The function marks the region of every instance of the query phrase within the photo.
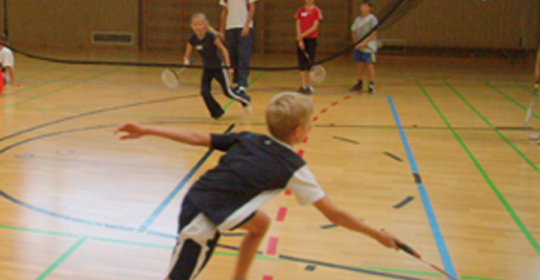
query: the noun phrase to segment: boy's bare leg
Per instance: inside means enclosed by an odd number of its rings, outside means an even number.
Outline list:
[[[308,86],[307,77],[308,79],[307,75],[308,77],[307,73],[309,72],[305,71],[300,71],[301,81],[302,87],[304,87],[304,88]]]
[[[258,210],[254,216],[250,220],[240,227],[248,231],[242,241],[240,248],[235,271],[234,279],[245,279],[252,262],[257,252],[258,248],[268,229],[270,224],[270,219],[268,215],[263,212]]]
[[[364,71],[365,63],[361,62],[358,62],[358,67],[357,78],[359,81],[363,80],[363,75]]]
[[[367,64],[369,80],[370,82],[374,82],[375,76],[375,68],[373,63],[368,63],[370,64]]]

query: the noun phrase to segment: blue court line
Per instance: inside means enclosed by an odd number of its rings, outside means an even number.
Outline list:
[[[0,196],[1,196],[14,203],[29,209],[51,216],[58,218],[75,222],[89,225],[98,226],[114,229],[129,231],[133,231],[135,229],[132,227],[128,227],[119,225],[115,225],[104,223],[87,220],[78,218],[71,217],[60,214],[31,205],[17,199],[0,190]]]
[[[210,148],[201,159],[197,163],[188,173],[182,180],[169,194],[152,213],[140,226],[137,230],[137,232],[145,232],[170,203],[178,193],[205,162],[207,160],[214,150]],[[235,124],[231,124],[224,133],[228,133],[234,128]]]
[[[434,211],[429,198],[427,191],[420,178],[419,170],[417,165],[411,148],[399,117],[396,107],[391,96],[387,96],[388,101],[397,126],[409,161],[410,166],[416,181],[417,187],[423,202],[424,208],[430,224],[439,252],[442,261],[446,271],[451,275],[457,278],[457,274],[451,259],[450,255],[440,228]]]

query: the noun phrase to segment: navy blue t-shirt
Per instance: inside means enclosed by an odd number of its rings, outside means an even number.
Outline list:
[[[217,226],[221,226],[225,229],[230,229],[247,217],[273,196],[277,195],[286,188],[290,189],[301,204],[309,204],[317,201],[325,195],[315,178],[307,167],[305,161],[285,143],[266,135],[247,132],[227,134],[211,134],[212,148],[226,152],[221,158],[218,165],[204,174],[192,187],[187,195],[204,214],[208,218]]]
[[[191,44],[194,49],[198,51],[202,59],[204,67],[212,69],[218,69],[222,67],[222,60],[218,52],[219,51],[215,43],[215,40],[218,39],[214,33],[207,31],[201,40],[196,34],[192,34],[189,40],[189,44]]]

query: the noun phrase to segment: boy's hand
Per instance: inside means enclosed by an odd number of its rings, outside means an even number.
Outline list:
[[[242,29],[241,36],[242,37],[247,37],[249,35],[250,29],[249,27],[245,27]]]
[[[183,60],[184,65],[189,65],[187,66],[191,65],[191,61],[187,58],[184,58],[184,62]]]
[[[299,41],[298,44],[299,48],[303,51],[305,51],[305,45],[303,41]]]
[[[360,43],[362,44],[358,44],[356,48],[356,49],[361,50],[366,48],[367,47],[367,43]]]
[[[379,236],[375,238],[381,243],[381,244],[388,248],[399,250],[397,243],[403,243],[401,244],[405,243],[401,241],[400,240],[390,233],[386,232],[384,229],[379,232]]]
[[[121,124],[115,131],[114,134],[116,134],[120,132],[125,132],[129,134],[125,135],[124,135],[120,137],[120,140],[132,139],[136,139],[141,137],[145,135],[146,134],[146,130],[143,126],[133,123],[128,122],[128,123]]]

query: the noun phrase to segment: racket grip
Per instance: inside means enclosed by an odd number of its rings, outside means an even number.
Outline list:
[[[400,243],[396,243],[396,244],[400,249],[409,254],[416,257],[419,257],[418,253],[416,251],[406,244]]]

